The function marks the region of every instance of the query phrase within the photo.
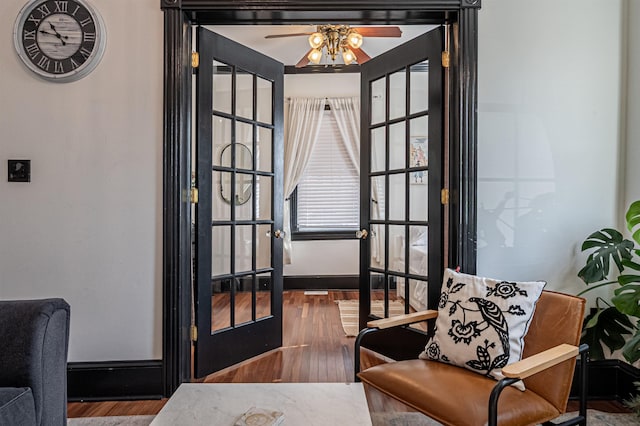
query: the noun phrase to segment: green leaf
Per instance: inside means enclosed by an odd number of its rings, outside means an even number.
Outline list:
[[[615,295],[612,299],[612,301],[617,309],[621,312],[628,315],[636,317],[640,317],[640,285],[636,285],[626,284],[614,291]],[[627,277],[635,277],[637,282],[640,278],[637,276],[622,276],[618,278]]]
[[[592,233],[582,245],[582,251],[596,248],[596,250],[590,254],[584,267],[579,271],[578,276],[587,284],[595,283],[604,280],[608,276],[610,267],[610,257],[614,262],[621,273],[623,269],[622,261],[632,259],[631,250],[635,249],[633,242],[625,239],[619,231],[610,228],[606,228],[599,231]]]
[[[594,314],[588,316],[585,320],[585,325],[580,342],[589,344],[590,350],[590,359],[605,359],[602,343],[612,352],[621,348],[625,345],[625,335],[631,335],[634,329],[633,325],[627,316],[618,311],[616,307],[610,307],[603,310],[599,310]]]
[[[636,243],[640,244],[640,228],[634,231],[634,228],[640,225],[640,200],[639,200],[632,203],[629,208],[625,216],[628,230],[633,233],[633,238]]]
[[[626,275],[622,275],[618,276],[618,283],[623,286],[633,282],[640,282],[640,275],[624,274]]]
[[[640,271],[640,264],[635,262],[631,260],[626,259],[622,261],[623,267],[633,269],[637,271]],[[633,250],[636,255],[636,256],[640,256],[640,252],[637,250]]]
[[[600,309],[593,315],[591,315],[586,318],[585,321],[584,329],[592,328],[596,326],[598,322],[600,315],[607,309]]]
[[[640,329],[623,347],[623,355],[628,362],[633,364],[640,359]]]

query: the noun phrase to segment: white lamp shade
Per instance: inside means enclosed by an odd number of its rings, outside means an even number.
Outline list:
[[[321,47],[324,42],[324,38],[322,34],[318,32],[314,33],[309,36],[309,42],[310,46],[314,49],[317,49]]]
[[[356,60],[354,53],[349,49],[344,49],[342,54],[343,58],[345,64],[348,65],[352,63]]]
[[[309,54],[307,57],[311,62],[315,64],[319,64],[322,57],[322,52],[316,48],[314,48]]]
[[[348,35],[347,37],[348,43],[352,48],[356,48],[356,49],[361,47],[363,43],[363,38],[360,34],[353,30],[351,30]]]

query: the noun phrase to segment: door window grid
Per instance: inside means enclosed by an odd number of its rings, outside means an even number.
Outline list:
[[[216,67],[226,74],[230,74],[232,91],[238,89],[237,80],[240,75],[244,80],[243,86],[250,86],[252,94],[245,94],[241,96],[231,96],[229,112],[213,110],[213,120],[224,118],[231,122],[228,137],[233,147],[229,164],[213,161],[212,171],[214,176],[225,170],[231,176],[229,180],[231,194],[237,194],[237,177],[241,175],[251,182],[254,189],[250,202],[245,205],[236,205],[235,198],[230,200],[230,217],[225,220],[212,220],[213,232],[220,227],[228,229],[227,247],[223,244],[220,250],[213,249],[212,289],[219,297],[227,291],[230,305],[228,312],[219,312],[212,318],[212,332],[216,332],[253,322],[265,315],[264,309],[258,314],[257,300],[265,298],[257,296],[257,291],[266,285],[260,283],[273,271],[273,267],[262,264],[259,271],[256,249],[257,232],[273,226],[273,220],[263,218],[260,212],[260,188],[256,185],[261,177],[266,178],[271,188],[262,188],[268,193],[273,193],[273,171],[258,171],[259,163],[253,154],[251,164],[239,165],[237,155],[238,142],[246,145],[252,154],[258,152],[258,136],[266,130],[273,131],[273,126],[265,121],[272,122],[271,117],[266,115],[261,116],[255,111],[257,94],[255,92],[257,76],[232,66],[223,65]],[[247,311],[246,307],[240,305],[239,295],[244,292],[251,292],[250,315],[237,316],[235,310]],[[244,98],[242,111],[237,111],[238,98]],[[223,184],[214,181],[214,193]],[[266,80],[260,78],[260,85],[263,90]],[[216,271],[215,266],[228,264],[228,269],[224,266]],[[253,111],[247,111],[249,102],[253,105]],[[237,168],[242,168],[242,175],[237,172]],[[269,197],[268,203],[273,204],[273,198]],[[232,114],[241,112],[243,117]],[[248,211],[238,212],[243,208]],[[256,273],[261,274],[261,281]],[[271,240],[269,231],[269,245]]]
[[[412,218],[410,188],[411,180],[419,171],[426,176],[428,172],[428,164],[417,164],[412,158],[411,142],[415,135],[412,119],[428,119],[428,109],[418,112],[411,91],[412,76],[419,72],[428,72],[428,61],[426,67],[409,66],[402,72],[388,73],[371,83],[372,102],[371,109],[377,112],[369,124],[371,138],[375,141],[374,134],[384,129],[385,138],[384,169],[380,170],[375,159],[377,155],[373,150],[382,145],[371,143],[371,167],[369,171],[370,181],[378,186],[382,183],[386,188],[370,188],[370,191],[378,193],[378,200],[372,199],[372,208],[381,201],[390,208],[380,210],[379,218],[372,214],[370,220],[373,239],[377,238],[383,256],[370,257],[369,271],[371,276],[379,276],[380,279],[371,279],[371,301],[380,298],[373,293],[383,291],[385,303],[384,317],[389,315],[388,306],[391,291],[395,292],[398,285],[397,295],[404,298],[405,312],[410,312],[410,298],[418,280],[427,280],[426,253],[423,265],[417,271],[415,262],[411,257],[414,241],[409,240],[415,232],[415,225],[424,225],[424,237],[420,237],[418,241],[424,239],[426,248],[427,221]],[[398,74],[407,75],[406,84],[403,88],[404,113],[392,112],[390,102],[393,80],[400,81]],[[390,207],[400,201],[391,189],[392,180],[399,183],[399,179],[403,179],[405,184],[404,198],[402,212],[392,213]],[[394,145],[398,147],[398,132],[393,130],[400,123],[404,123],[403,142],[401,147],[404,166],[398,163],[396,150],[392,151]],[[385,118],[380,118],[383,113]],[[404,171],[409,173],[399,174]],[[384,106],[378,105],[382,102]]]

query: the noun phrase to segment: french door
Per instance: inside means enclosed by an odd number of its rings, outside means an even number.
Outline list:
[[[437,307],[444,264],[444,230],[441,194],[443,187],[443,81],[442,58],[444,29],[439,27],[367,62],[361,66],[362,123],[361,128],[361,172],[360,327],[364,328],[369,318],[384,317]],[[387,355],[400,356],[385,349],[389,336],[372,341],[369,346]],[[424,345],[424,339],[421,335],[415,340]],[[405,336],[401,339],[406,342],[412,336]],[[398,332],[407,335],[407,329]]]
[[[197,36],[197,49],[201,58],[197,73],[196,170],[199,199],[196,209],[195,288],[194,295],[197,336],[194,343],[194,376],[201,377],[278,347],[282,346],[282,241],[281,237],[283,206],[283,64],[199,26]]]

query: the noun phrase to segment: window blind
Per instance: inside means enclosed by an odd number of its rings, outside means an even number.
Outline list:
[[[349,157],[343,142],[334,117],[331,111],[327,110],[324,114],[317,141],[312,151],[309,163],[297,187],[297,226],[299,232],[359,229],[359,176]]]

